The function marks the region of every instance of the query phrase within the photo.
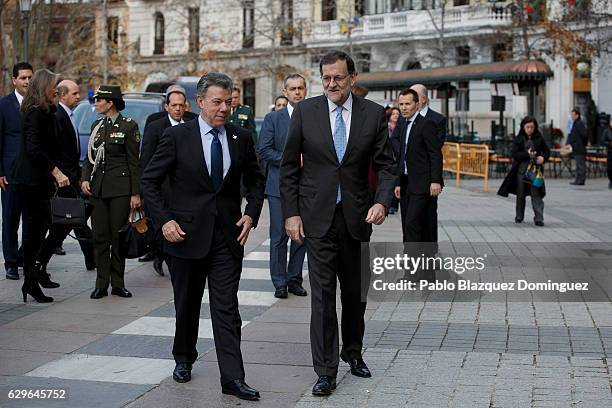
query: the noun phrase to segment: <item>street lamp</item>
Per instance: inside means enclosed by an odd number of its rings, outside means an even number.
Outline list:
[[[23,17],[24,23],[24,61],[28,62],[29,58],[29,15],[31,11],[32,7],[33,0],[19,0],[20,8]]]

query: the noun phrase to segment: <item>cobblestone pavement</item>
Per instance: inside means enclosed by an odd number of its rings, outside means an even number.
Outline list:
[[[495,301],[425,297],[417,301],[389,300],[368,302],[364,358],[374,374],[370,380],[351,376],[345,363],[341,363],[336,393],[326,398],[314,398],[309,392],[316,378],[312,368],[309,341],[310,297],[275,300],[268,270],[267,208],[261,221],[249,240],[239,296],[244,324],[242,346],[248,383],[262,392],[261,407],[612,407],[611,378],[607,357],[612,348],[612,304],[609,299],[601,302],[528,299]],[[149,265],[129,260],[126,286],[135,293],[131,300],[111,296],[98,301],[89,300],[96,273],[86,272],[77,244],[68,240],[65,245],[68,255],[54,257],[48,271],[63,285],[58,289],[45,291],[57,300],[52,304],[22,303],[18,296],[21,283],[0,278],[0,407],[229,407],[250,404],[221,394],[206,297],[203,302],[198,347],[200,355],[189,384],[176,384],[171,378],[172,367],[171,345],[174,327],[172,293],[168,278],[156,276]],[[528,276],[551,264],[560,269],[569,265],[585,272],[595,269],[609,272],[612,258],[612,195],[605,180],[589,180],[585,187],[569,187],[567,180],[548,180],[544,229],[529,223],[530,208],[523,224],[514,224],[514,200],[494,196],[499,180],[492,180],[489,193],[482,192],[482,181],[462,181],[461,189],[449,184],[439,202],[441,253],[466,250],[491,254],[499,265],[514,270],[513,261],[520,259],[520,270]],[[67,389],[65,400],[8,399],[9,389]],[[374,231],[374,241],[391,242],[401,240],[399,216],[395,214]]]

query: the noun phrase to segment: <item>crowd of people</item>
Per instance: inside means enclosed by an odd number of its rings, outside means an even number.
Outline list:
[[[143,260],[153,260],[154,271],[163,276],[164,261],[170,271],[176,314],[176,329],[172,353],[176,363],[172,378],[181,383],[189,381],[198,354],[196,349],[201,301],[207,283],[214,337],[223,393],[249,400],[260,399],[259,392],[246,384],[240,345],[241,321],[237,296],[246,240],[257,223],[267,196],[270,220],[270,274],[277,298],[309,295],[303,285],[303,262],[308,252],[310,293],[312,309],[310,338],[314,369],[319,377],[311,392],[320,397],[335,391],[339,359],[348,362],[352,375],[369,378],[372,374],[362,356],[366,304],[360,267],[361,243],[369,241],[373,225],[379,225],[400,208],[403,242],[438,243],[437,200],[444,187],[442,150],[447,130],[447,118],[429,107],[428,88],[419,84],[400,91],[396,107],[385,108],[356,94],[356,66],[349,54],[333,50],[322,57],[319,66],[324,95],[307,98],[307,80],[299,73],[288,74],[283,81],[283,95],[276,98],[274,110],[266,115],[258,137],[251,107],[240,104],[240,91],[226,74],[212,72],[202,76],[197,85],[198,115],[188,111],[186,91],[178,85],[167,88],[164,111],[149,116],[142,137],[136,122],[120,113],[126,106],[119,86],[101,85],[94,95],[96,110],[102,117],[91,124],[89,144],[81,147],[72,110],[79,101],[79,85],[45,69],[34,71],[28,63],[16,64],[13,73],[14,92],[0,100],[0,182],[3,210],[2,237],[7,279],[19,279],[18,268],[22,259],[24,273],[23,300],[31,296],[38,302],[53,302],[41,289],[60,287],[47,272],[47,264],[72,228],[50,223],[50,201],[54,195],[86,198],[92,227],[75,228],[88,270],[98,271],[91,299],[112,295],[132,297],[124,282],[125,260],[120,250],[120,228],[143,211],[151,218],[156,234],[152,250]],[[514,164],[499,193],[517,195],[515,222],[523,222],[526,196],[531,195],[536,225],[542,226],[544,188],[526,184],[524,175],[530,163],[541,167],[551,154],[533,117],[524,118],[513,146]],[[570,139],[576,154],[581,155],[582,132],[576,123]],[[336,278],[341,289],[342,322],[339,334],[336,310]],[[18,248],[17,230],[22,217],[22,256]],[[79,162],[81,148],[88,152],[82,169]],[[575,183],[584,183],[580,170]]]

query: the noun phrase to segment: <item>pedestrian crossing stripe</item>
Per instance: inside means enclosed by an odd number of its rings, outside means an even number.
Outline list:
[[[69,379],[91,381],[98,381],[131,384],[158,384],[170,375],[176,363],[169,359],[157,359],[134,357],[105,356],[82,354],[67,354],[63,358],[49,362],[25,374],[27,376],[36,377]]]
[[[173,337],[175,333],[175,325],[176,319],[173,317],[164,317],[144,316],[114,331],[112,334],[133,335],[164,336],[169,337]],[[199,325],[198,338],[213,339],[212,320],[207,318],[199,320]],[[246,326],[250,321],[242,321],[242,327]]]

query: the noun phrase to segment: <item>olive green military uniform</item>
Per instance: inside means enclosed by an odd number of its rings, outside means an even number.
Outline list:
[[[233,111],[229,118],[229,122],[236,125],[241,127],[247,130],[251,133],[253,141],[256,145],[257,139],[257,134],[253,111],[249,105],[238,105]]]
[[[94,235],[94,245],[97,268],[96,288],[107,289],[110,282],[113,288],[124,288],[125,259],[121,256],[119,248],[119,229],[127,223],[129,215],[131,195],[140,194],[140,185],[141,171],[139,157],[140,141],[141,137],[138,126],[131,118],[126,118],[119,114],[114,118],[106,117],[95,122],[92,126],[92,133],[101,120],[100,126],[94,138],[92,154],[95,158],[95,150],[104,142],[104,159],[92,174],[94,166],[86,159],[82,177],[83,181],[90,181],[90,188],[92,195],[90,201],[93,206],[92,219],[92,224]]]

